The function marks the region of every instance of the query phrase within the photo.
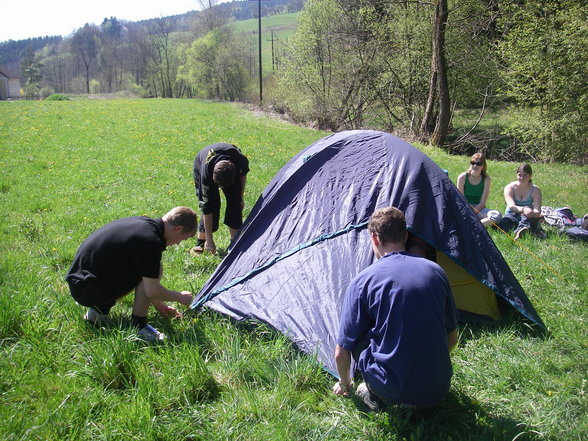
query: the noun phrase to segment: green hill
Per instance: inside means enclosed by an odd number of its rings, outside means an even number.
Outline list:
[[[266,17],[262,17],[261,23],[262,29],[262,64],[264,76],[268,75],[279,69],[282,60],[285,52],[285,47],[289,38],[296,29],[299,12],[293,13],[274,15]],[[236,33],[242,33],[250,43],[251,51],[257,58],[258,36],[258,21],[256,18],[232,23],[231,26]]]

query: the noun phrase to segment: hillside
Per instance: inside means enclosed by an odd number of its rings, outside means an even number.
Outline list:
[[[281,32],[287,29],[293,29],[292,25],[296,20],[296,12],[300,11],[304,4],[304,0],[265,0],[261,3],[262,9],[263,40],[271,40],[271,31],[274,30],[274,39],[278,29],[281,42],[292,32]],[[11,40],[0,43],[0,64],[15,73],[20,73],[20,63],[25,54],[29,50],[36,52],[46,47],[55,45],[63,40],[63,36],[47,36],[18,40]],[[214,7],[219,14],[227,18],[229,22],[240,23],[236,26],[237,32],[257,32],[257,3],[252,2],[234,1],[220,4]],[[162,17],[172,25],[172,32],[194,33],[195,24],[201,13],[197,11],[189,11],[184,14]],[[163,18],[154,18],[149,20],[131,21],[123,21],[124,25],[147,29]],[[264,58],[269,61],[269,69],[271,69],[271,46],[269,50],[264,50]]]

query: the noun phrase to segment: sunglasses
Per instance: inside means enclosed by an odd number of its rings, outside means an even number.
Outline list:
[[[482,162],[470,161],[470,164],[473,166],[482,166],[483,164]]]

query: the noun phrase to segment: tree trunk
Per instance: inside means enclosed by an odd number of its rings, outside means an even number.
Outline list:
[[[431,75],[428,100],[421,124],[420,128],[423,135],[431,135],[430,143],[437,146],[442,146],[445,140],[448,131],[450,119],[450,103],[445,52],[445,30],[448,17],[448,13],[447,0],[438,0],[436,4],[435,11],[432,39],[432,52]],[[433,132],[431,136],[433,121],[436,103],[438,110]]]
[[[450,119],[451,113],[447,69],[447,65],[445,55],[445,32],[448,16],[447,0],[440,0],[437,5],[435,16],[435,37],[437,41],[436,48],[436,54],[438,81],[439,110],[435,128],[430,142],[434,145],[440,147],[444,144],[449,128]]]

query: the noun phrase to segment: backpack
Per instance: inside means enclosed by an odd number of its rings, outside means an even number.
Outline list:
[[[580,219],[575,216],[570,208],[566,207],[558,208],[554,208],[547,206],[541,206],[541,213],[545,222],[550,225],[558,227],[565,227],[578,226],[582,224],[583,219]]]

